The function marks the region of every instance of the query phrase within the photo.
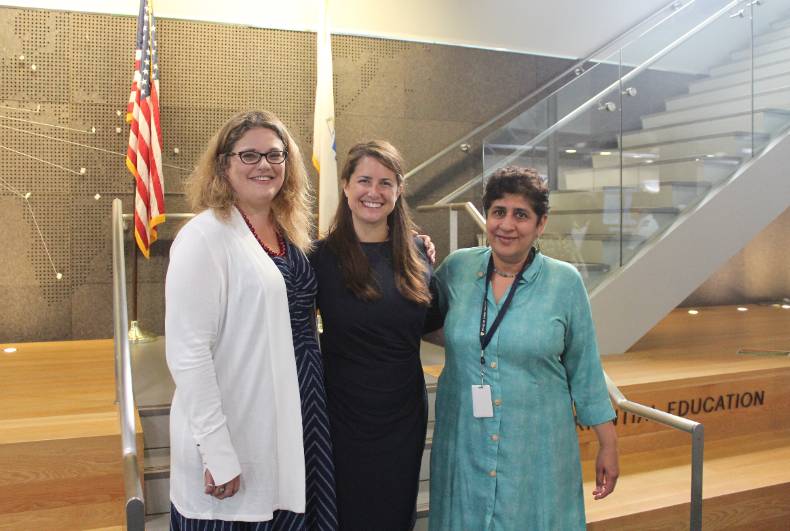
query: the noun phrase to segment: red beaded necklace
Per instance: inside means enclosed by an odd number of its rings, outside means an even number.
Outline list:
[[[258,235],[256,231],[246,215],[241,209],[238,209],[248,227],[265,252],[271,256],[282,257],[286,255],[286,247],[284,239],[280,233],[276,231],[278,246],[278,250],[275,251],[268,247]]]

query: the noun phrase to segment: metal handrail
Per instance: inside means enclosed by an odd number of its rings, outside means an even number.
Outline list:
[[[130,531],[145,531],[145,509],[142,485],[139,471],[135,424],[135,407],[132,380],[130,346],[128,339],[128,321],[122,204],[121,200],[116,198],[112,203],[112,247],[113,269],[113,312],[116,397],[119,409],[123,462],[126,526]]]
[[[469,202],[463,203],[453,203],[445,204],[425,205],[417,207],[417,211],[427,211],[443,209],[448,209],[449,213],[449,230],[450,234],[449,251],[452,252],[458,248],[458,211],[463,211],[470,215],[474,222],[485,232],[485,220],[473,203]]]
[[[444,209],[448,209],[458,211],[464,211],[468,213],[477,226],[483,230],[486,228],[485,219],[472,202],[461,202],[459,203],[451,203],[430,205],[426,205],[417,207],[417,211],[428,211]]]
[[[702,531],[702,505],[704,434],[704,428],[703,424],[681,417],[641,404],[628,400],[605,372],[604,373],[608,392],[611,399],[618,408],[650,420],[691,434],[691,480],[690,503],[690,531]]]
[[[451,201],[482,180],[485,174],[489,174],[507,165],[517,159],[521,154],[534,148],[539,143],[558,130],[574,120],[589,109],[599,105],[602,98],[625,83],[631,80],[692,37],[730,11],[734,7],[746,0],[732,0],[686,33],[621,77],[566,115],[522,145],[515,151],[498,162],[488,169],[464,184],[440,200],[444,202]]]
[[[622,42],[641,30],[647,24],[660,14],[669,11],[668,17],[673,16],[693,4],[695,0],[690,0],[685,3],[678,0],[674,0],[650,14],[627,30],[588,54],[582,59],[578,60],[572,65],[524,97],[481,125],[470,131],[406,173],[405,178],[410,178],[468,141],[512,114],[518,109],[524,107],[526,103],[547,91],[550,87],[570,74],[579,76],[585,72],[584,65],[599,56],[604,55],[607,50],[623,46]]]
[[[166,213],[166,220],[183,220],[192,218],[197,214],[193,213]],[[122,214],[122,219],[124,222],[133,220],[134,214]]]

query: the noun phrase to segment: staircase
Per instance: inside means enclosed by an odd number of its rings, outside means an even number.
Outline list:
[[[790,3],[774,2],[769,10],[762,4],[732,2],[722,9],[721,3],[707,2],[709,9],[687,14],[700,19],[676,32],[678,40],[658,46],[650,31],[620,50],[486,138],[484,152],[485,175],[506,164],[531,166],[547,177],[552,190],[548,226],[539,244],[543,253],[574,264],[582,274],[590,294],[602,353],[623,352],[790,205],[790,181],[785,175],[790,146]],[[445,198],[444,202],[475,201],[481,187],[466,183]],[[732,43],[732,50],[723,58],[721,50]],[[468,234],[462,239],[466,245],[473,245]]]

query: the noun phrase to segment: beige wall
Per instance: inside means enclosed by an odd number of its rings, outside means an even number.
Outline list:
[[[556,56],[583,56],[661,7],[670,4],[669,0],[598,0],[591,2],[576,0],[529,1],[519,0],[375,0],[328,0],[332,31],[336,33],[479,47]],[[303,31],[318,29],[322,0],[290,0],[286,3],[255,0],[224,0],[219,8],[217,2],[205,0],[156,0],[155,9],[158,17],[239,24],[246,26]],[[140,0],[5,0],[6,5],[50,9],[72,10],[92,13],[136,15]]]
[[[784,298],[790,303],[790,208],[778,217],[725,265],[715,273],[681,304],[684,306],[703,306],[762,301],[778,301]],[[725,234],[716,237],[726,238]]]

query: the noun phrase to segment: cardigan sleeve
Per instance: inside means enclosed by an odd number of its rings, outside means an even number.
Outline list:
[[[608,395],[599,354],[589,300],[580,275],[574,271],[573,276],[569,281],[568,298],[568,324],[566,332],[563,360],[572,397],[579,422],[584,425],[591,426],[604,423],[613,419],[615,415]]]
[[[175,383],[204,467],[210,471],[217,486],[226,483],[240,474],[241,469],[223,411],[222,399],[217,380],[212,349],[218,335],[227,301],[226,282],[227,273],[218,260],[209,241],[199,227],[184,227],[171,248],[170,261],[166,281],[166,358]]]

